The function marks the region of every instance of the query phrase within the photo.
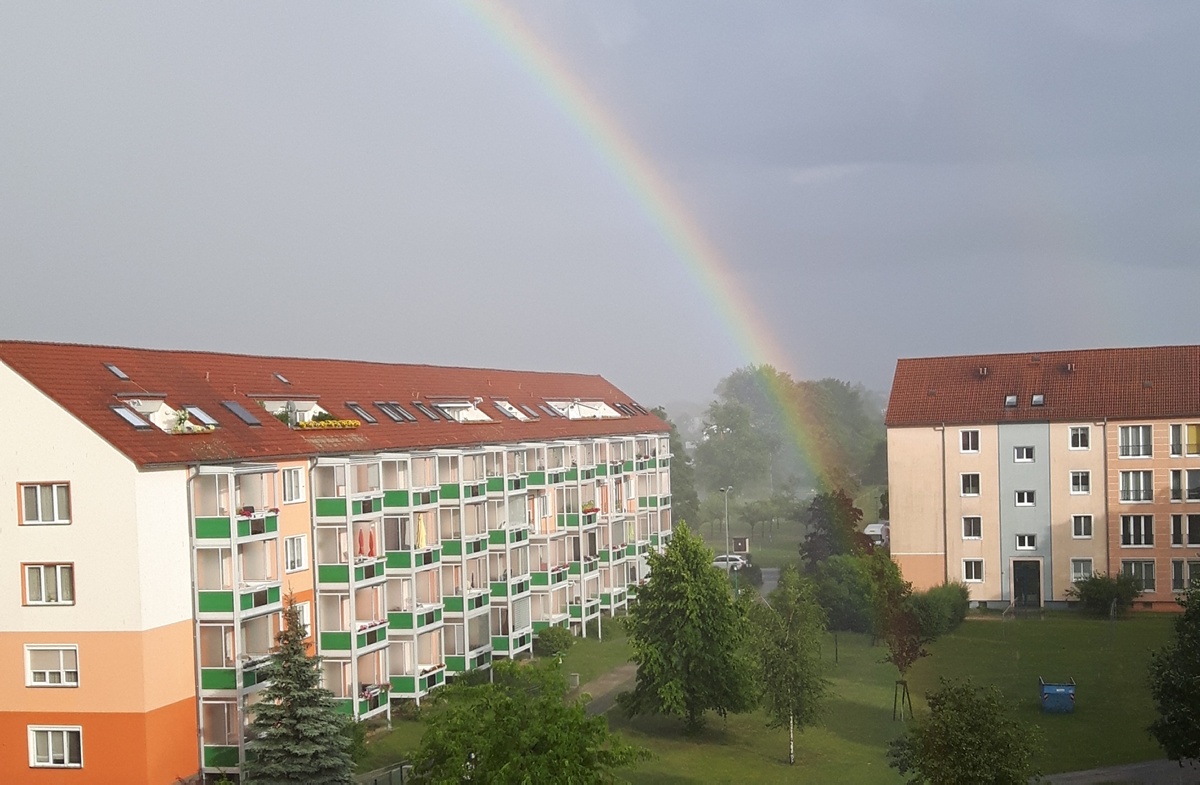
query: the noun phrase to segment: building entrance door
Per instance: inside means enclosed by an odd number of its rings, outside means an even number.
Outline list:
[[[1042,600],[1041,562],[1036,560],[1014,560],[1013,565],[1013,594],[1014,602],[1017,607],[1041,607]]]

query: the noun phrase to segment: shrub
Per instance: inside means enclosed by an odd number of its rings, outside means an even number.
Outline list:
[[[1096,616],[1108,616],[1115,605],[1117,615],[1122,614],[1131,607],[1133,602],[1141,593],[1140,583],[1131,575],[1120,573],[1113,575],[1098,573],[1077,581],[1065,592],[1068,598],[1079,602],[1084,612]]]
[[[761,587],[763,582],[761,568],[753,564],[749,564],[738,571],[738,579],[742,584]]]
[[[827,614],[827,626],[829,630],[867,632],[871,631],[873,607],[872,603],[873,593],[870,571],[864,559],[849,555],[838,555],[827,558],[817,566],[814,578],[817,600]]]
[[[934,639],[953,632],[964,621],[969,605],[969,591],[964,584],[955,582],[940,585],[923,592],[913,594],[907,601],[908,607],[915,615],[919,623],[920,634],[925,638]]]
[[[533,647],[534,651],[538,656],[555,657],[565,653],[576,641],[575,637],[569,630],[562,627],[551,626],[540,631],[536,636]]]
[[[366,742],[367,732],[365,723],[349,720],[340,732],[347,740],[347,751],[355,764],[361,763],[367,755]]]

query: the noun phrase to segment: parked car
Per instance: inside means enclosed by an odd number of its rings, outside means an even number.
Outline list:
[[[740,570],[748,565],[748,560],[738,554],[724,554],[716,556],[712,564],[713,567],[727,571],[731,570]]]

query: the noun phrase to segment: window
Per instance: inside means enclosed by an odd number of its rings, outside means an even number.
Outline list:
[[[1017,462],[1032,462],[1034,459],[1034,448],[1031,446],[1019,446],[1014,448],[1014,460]]]
[[[186,405],[182,408],[191,416],[203,425],[207,427],[215,427],[218,425],[217,421],[201,408],[194,405]]]
[[[305,569],[307,565],[307,536],[302,534],[285,538],[285,572],[294,572]]]
[[[21,519],[24,524],[70,524],[70,502],[69,485],[65,484],[33,484],[21,486],[21,504],[22,512]]]
[[[1190,501],[1200,500],[1200,470],[1192,469],[1186,470],[1186,499]]]
[[[1072,516],[1072,536],[1075,538],[1091,538],[1093,535],[1093,516],[1089,514],[1082,514]]]
[[[114,364],[108,363],[104,363],[104,366],[115,376],[121,380],[130,380],[130,377],[118,367]]]
[[[963,560],[963,580],[967,582],[981,582],[983,579],[983,560]]]
[[[979,452],[979,440],[980,432],[977,430],[962,430],[960,433],[960,451],[964,453],[975,453]]]
[[[1170,428],[1171,441],[1170,452],[1171,456],[1192,455],[1200,455],[1200,424],[1172,424]]]
[[[396,422],[416,422],[416,418],[406,410],[396,401],[375,401],[375,406],[391,419]]]
[[[1005,399],[1004,404],[1006,408],[1013,408],[1017,406],[1018,396],[1014,394],[1010,395],[1006,395]]]
[[[436,421],[440,420],[439,416],[428,407],[419,401],[412,401],[412,406],[431,420]]]
[[[44,727],[30,726],[28,730],[29,734],[29,766],[34,767],[82,767],[81,727]]]
[[[1186,516],[1178,514],[1172,516],[1172,546],[1181,547],[1186,543],[1190,548],[1200,546],[1200,515],[1192,514]]]
[[[1120,426],[1119,431],[1119,456],[1124,457],[1152,457],[1151,425],[1138,425],[1136,426]]]
[[[1045,394],[1033,394],[1031,398],[1031,406],[1045,406]]]
[[[1080,558],[1076,559],[1071,559],[1071,582],[1077,582],[1092,576],[1093,560],[1089,558]]]
[[[1121,546],[1152,546],[1154,541],[1153,528],[1153,515],[1121,515]]]
[[[980,495],[980,475],[976,473],[961,474],[961,495],[966,496],[976,496]]]
[[[1090,449],[1090,426],[1073,426],[1069,428],[1070,440],[1069,447],[1073,450],[1086,450]]]
[[[1016,491],[1015,498],[1015,502],[1017,506],[1034,506],[1035,502],[1035,492],[1031,490],[1023,490],[1021,491]]]
[[[1193,585],[1200,585],[1197,581],[1200,581],[1200,561],[1172,560],[1172,591],[1185,591]]]
[[[1120,501],[1127,502],[1152,501],[1153,497],[1152,471],[1123,471],[1119,473]]]
[[[1071,471],[1071,494],[1090,494],[1090,471]]]
[[[352,401],[347,401],[346,404],[347,408],[361,420],[369,424],[374,424],[378,421],[364,408],[356,402]]]
[[[261,422],[252,414],[248,411],[237,401],[228,400],[222,401],[222,405],[244,423],[251,426],[261,426]]]
[[[312,632],[311,613],[311,603],[307,602],[297,603],[296,604],[302,626],[306,633],[306,636]]]
[[[25,564],[24,568],[25,572],[25,603],[29,605],[40,604],[74,604],[73,564]]]
[[[1170,500],[1176,501],[1182,500],[1183,496],[1182,479],[1182,470],[1175,469],[1170,471]]]
[[[1121,562],[1122,573],[1132,576],[1138,583],[1142,591],[1156,591],[1155,570],[1155,562],[1151,560],[1126,560]]]
[[[303,502],[305,499],[304,476],[302,468],[297,467],[283,469],[282,474],[282,480],[283,488],[282,497],[284,503],[290,503]]]
[[[109,408],[116,414],[136,429],[143,430],[152,428],[149,423],[132,410],[124,406],[114,405]]]
[[[962,518],[963,530],[963,539],[981,539],[981,517],[977,516],[966,516]]]
[[[25,645],[26,671],[26,686],[32,687],[55,686],[74,687],[78,686],[79,680],[77,647],[73,645]]]
[[[1018,534],[1016,537],[1016,548],[1019,550],[1032,550],[1036,549],[1036,535],[1030,534]]]

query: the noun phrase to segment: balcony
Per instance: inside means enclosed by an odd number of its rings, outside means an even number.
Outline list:
[[[244,515],[240,512],[236,518],[236,527],[237,537],[241,539],[272,536],[277,533],[278,525],[277,511],[264,510]],[[234,529],[234,520],[227,516],[215,516],[213,517],[196,517],[195,522],[196,538],[202,540],[229,540]]]
[[[386,578],[387,557],[371,557],[358,557],[353,565],[354,575],[354,581],[356,585],[380,583]],[[349,586],[351,564],[319,564],[317,568],[317,579],[319,584],[332,587]]]
[[[547,483],[546,481],[547,477],[545,471],[540,470],[538,471],[527,472],[525,475],[525,479],[527,487],[545,487]]]
[[[339,713],[353,717],[356,701],[359,719],[365,719],[386,710],[391,689],[391,684],[361,684],[358,695],[354,698],[335,698],[335,708]]]
[[[464,614],[488,608],[490,587],[489,590],[471,589],[466,595],[458,594],[449,595],[444,597],[444,605],[446,613]]]
[[[626,558],[626,545],[622,544],[602,549],[599,553],[599,558],[602,563],[616,563],[622,561]]]
[[[600,597],[601,607],[607,611],[611,612],[622,607],[626,604],[626,589],[622,587],[612,589],[607,592],[602,592]]]
[[[239,688],[238,668],[233,667],[201,667],[201,689],[208,690],[235,690]],[[264,666],[270,661],[270,654],[265,653],[256,655],[243,655],[241,666],[241,679],[240,688],[245,689],[266,682]]]
[[[509,598],[514,598],[527,593],[531,590],[531,577],[528,573],[508,578],[503,578],[499,581],[492,581],[490,587],[492,600],[498,600]]]
[[[244,585],[237,592],[237,605],[243,614],[251,613],[255,614],[280,610],[282,606],[280,582],[276,580]],[[199,590],[198,595],[198,609],[200,613],[219,614],[233,614],[235,605],[235,592],[231,590]]]
[[[569,564],[569,573],[572,575],[586,575],[597,572],[600,565],[600,561],[598,556],[587,556],[581,561],[574,561]]]
[[[413,675],[392,675],[389,680],[393,697],[415,698],[423,696],[435,688],[445,683],[445,676],[446,668],[443,663],[419,665],[420,673]]]
[[[385,490],[383,493],[383,505],[385,510],[398,511],[408,510],[410,503],[409,490],[398,490]]]
[[[566,563],[557,566],[536,570],[531,573],[531,583],[533,587],[551,587],[563,584],[567,581],[569,573],[569,567]]]
[[[599,597],[594,598],[589,598],[581,602],[574,600],[568,605],[570,618],[577,621],[599,615],[601,602]]]
[[[529,529],[524,523],[519,524],[515,524],[498,529],[494,529],[489,532],[489,541],[491,545],[499,546],[512,545],[527,541],[529,538]]]
[[[440,563],[442,547],[438,545],[427,548],[413,551],[407,550],[387,552],[385,556],[387,569],[395,570],[405,570],[422,568]]]
[[[490,638],[488,642],[478,649],[463,655],[446,655],[446,671],[451,674],[457,674],[490,666],[492,658]]]
[[[627,557],[633,557],[641,555],[645,555],[648,551],[649,544],[649,540],[638,540],[637,542],[631,543],[627,543],[625,547]]]
[[[361,620],[355,622],[355,630],[322,631],[318,634],[321,651],[332,655],[348,654],[353,650],[359,654],[373,647],[381,648],[379,644],[387,644],[388,620]]]
[[[485,532],[480,534],[472,534],[453,536],[443,539],[441,548],[443,556],[454,557],[471,556],[482,552],[487,549],[489,541],[489,534]]]
[[[204,767],[211,769],[230,770],[238,768],[240,764],[239,747],[235,745],[206,745],[203,748]]]
[[[522,632],[513,634],[504,633],[492,636],[492,648],[493,654],[512,656],[530,647],[533,639],[533,634],[530,629]]]
[[[440,486],[439,496],[440,500],[458,500],[471,501],[483,498],[488,490],[488,480],[461,483],[445,483]]]
[[[388,623],[390,631],[398,632],[422,633],[434,628],[441,624],[443,620],[444,605],[440,603],[434,604],[418,603],[413,610],[394,610],[388,612]]]

